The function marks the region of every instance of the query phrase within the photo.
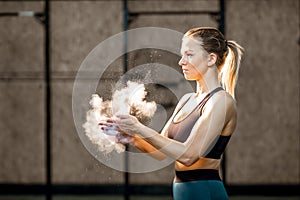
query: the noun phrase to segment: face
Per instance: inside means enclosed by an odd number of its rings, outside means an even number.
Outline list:
[[[208,54],[203,48],[200,41],[194,39],[189,37],[184,37],[182,41],[181,52],[182,57],[179,62],[179,64],[182,68],[183,72],[184,75],[187,80],[200,80],[203,74],[207,71],[208,67],[208,58],[209,58]]]

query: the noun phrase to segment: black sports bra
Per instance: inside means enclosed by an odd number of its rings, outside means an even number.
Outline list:
[[[199,118],[201,117],[203,108],[207,101],[217,92],[223,90],[223,88],[222,87],[218,87],[208,94],[195,108],[190,114],[183,119],[178,122],[174,122],[174,118],[173,117],[172,122],[169,127],[168,132],[168,137],[177,141],[181,142],[185,142],[188,138],[194,125]],[[204,157],[207,158],[220,159],[225,149],[228,142],[229,142],[230,136],[225,136],[219,135],[216,139],[212,144],[214,144],[204,153]],[[191,96],[182,104],[182,105],[178,111],[174,116],[175,117],[185,104],[187,103]]]

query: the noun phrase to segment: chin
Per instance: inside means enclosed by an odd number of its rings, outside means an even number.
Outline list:
[[[196,79],[190,76],[186,75],[184,75],[185,79],[189,81],[195,81]]]

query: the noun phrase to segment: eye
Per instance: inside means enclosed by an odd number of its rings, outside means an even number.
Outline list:
[[[190,54],[185,54],[189,57],[192,57],[194,55]]]

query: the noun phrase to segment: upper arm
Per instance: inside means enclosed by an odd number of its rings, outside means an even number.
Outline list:
[[[236,120],[236,109],[234,100],[230,97],[221,93],[217,93],[206,103],[205,107],[201,116],[197,121],[194,126],[191,132],[190,136],[185,143],[186,149],[185,156],[189,156],[191,160],[196,160],[203,156],[206,151],[215,140],[218,136],[222,134],[231,135],[235,128]]]

